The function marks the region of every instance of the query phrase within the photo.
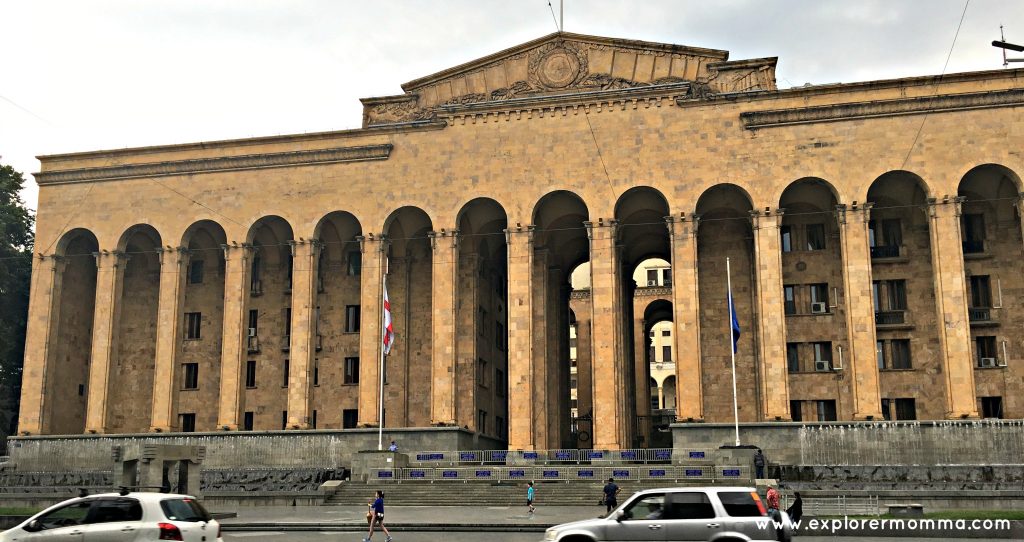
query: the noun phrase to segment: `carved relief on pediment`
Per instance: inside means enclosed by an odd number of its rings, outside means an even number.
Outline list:
[[[422,120],[431,120],[436,118],[436,112],[431,109],[419,107],[415,94],[409,100],[380,103],[365,107],[366,125],[389,124]]]

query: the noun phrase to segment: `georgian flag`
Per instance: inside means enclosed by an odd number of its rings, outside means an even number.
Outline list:
[[[383,340],[383,351],[385,355],[389,354],[394,341],[394,334],[390,304],[386,288],[386,279],[385,277],[383,288],[384,325]]]

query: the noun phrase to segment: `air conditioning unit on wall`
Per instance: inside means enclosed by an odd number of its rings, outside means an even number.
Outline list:
[[[815,303],[811,303],[811,312],[815,314],[823,314],[828,312],[828,308],[827,303],[821,302],[817,302]]]
[[[815,371],[826,372],[831,370],[831,365],[830,361],[826,360],[815,360]]]
[[[997,366],[996,362],[996,358],[980,358],[980,367],[989,368]]]
[[[658,285],[656,280],[648,280],[647,282],[647,286],[650,287],[656,286]]]

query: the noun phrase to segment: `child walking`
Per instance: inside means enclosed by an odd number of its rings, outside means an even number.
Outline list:
[[[535,493],[534,484],[531,480],[528,485],[527,496],[527,500],[528,512],[531,516],[535,511],[533,504]]]
[[[383,499],[384,495],[384,491],[377,490],[375,495],[376,497],[372,503],[368,503],[372,516],[369,522],[369,531],[368,536],[362,542],[370,542],[374,531],[375,524],[379,526],[386,536],[385,542],[391,542],[392,538],[388,530],[384,525],[384,503]]]

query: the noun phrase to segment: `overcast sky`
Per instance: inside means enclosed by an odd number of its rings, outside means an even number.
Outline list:
[[[39,170],[36,155],[355,128],[361,124],[361,97],[400,94],[400,84],[556,31],[547,0],[345,1],[311,0],[148,0],[98,1],[0,0],[0,161],[25,173],[29,181],[23,197],[35,209],[37,188],[30,174]],[[942,73],[966,0],[763,0],[665,1],[566,0],[565,30],[572,32],[730,50],[731,60],[778,55],[778,87],[868,80]],[[946,73],[1002,68],[1001,52],[990,45],[1005,23],[1008,42],[1024,43],[1024,1],[971,0]]]

